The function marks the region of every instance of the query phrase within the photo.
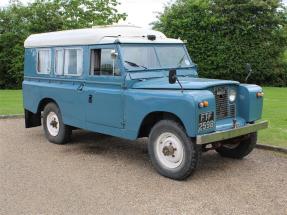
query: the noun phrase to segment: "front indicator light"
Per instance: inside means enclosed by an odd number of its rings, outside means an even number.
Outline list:
[[[264,95],[264,93],[262,92],[257,92],[256,94],[257,98],[263,97]]]
[[[206,107],[208,107],[209,104],[208,101],[204,101],[202,102],[201,102],[197,105],[201,108]]]
[[[208,105],[208,101],[204,101],[204,103],[203,101],[204,107],[208,107],[209,103]]]

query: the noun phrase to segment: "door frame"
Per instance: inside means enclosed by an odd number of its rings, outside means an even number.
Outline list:
[[[89,92],[89,90],[92,94],[91,88],[95,87],[95,91],[94,94],[96,94],[96,88],[100,89],[101,88],[106,89],[117,90],[117,89],[122,92],[120,92],[122,103],[121,101],[122,108],[122,112],[121,123],[120,121],[121,126],[112,126],[100,124],[98,125],[117,128],[122,129],[124,128],[124,113],[125,103],[124,94],[125,86],[124,88],[125,78],[125,71],[122,65],[121,61],[121,57],[119,52],[119,48],[117,44],[100,44],[98,45],[92,45],[87,48],[88,52],[86,69],[88,73],[86,73],[85,87],[84,91]],[[120,71],[120,76],[104,75],[92,75],[91,72],[91,54],[93,49],[115,49],[118,54],[118,56],[115,62],[117,65]],[[85,119],[86,123],[90,124],[87,120],[87,116],[85,116]],[[85,96],[89,96],[89,93]]]

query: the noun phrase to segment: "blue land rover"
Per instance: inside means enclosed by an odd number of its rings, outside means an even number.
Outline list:
[[[182,180],[189,176],[196,168],[202,151],[215,150],[222,156],[234,158],[242,158],[251,152],[256,143],[258,130],[268,126],[266,121],[256,122],[261,118],[263,98],[262,88],[256,85],[241,84],[236,81],[207,79],[198,77],[197,67],[192,61],[183,42],[178,39],[170,39],[160,32],[132,26],[107,26],[93,28],[37,34],[29,36],[25,42],[25,59],[23,89],[26,128],[43,125],[45,134],[50,143],[63,144],[69,141],[73,129],[79,128],[132,140],[143,137],[149,137],[148,149],[151,160],[156,170],[162,175],[173,179]]]

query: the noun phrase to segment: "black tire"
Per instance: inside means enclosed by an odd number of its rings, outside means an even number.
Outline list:
[[[197,166],[201,155],[201,150],[190,137],[188,137],[185,131],[182,126],[178,123],[174,121],[170,120],[162,120],[155,124],[151,131],[149,136],[148,149],[149,155],[153,165],[158,172],[163,176],[173,179],[178,180],[183,180],[190,176],[193,173]],[[176,136],[181,143],[183,153],[182,160],[179,166],[173,168],[169,168],[162,162],[159,160],[157,152],[160,150],[157,150],[157,144],[156,142],[162,133],[163,134],[167,132],[171,133]],[[169,156],[168,154],[163,156]]]
[[[235,141],[235,145],[237,140],[239,145],[234,148],[229,148],[224,146],[224,142],[222,146],[216,149],[216,150],[221,156],[226,157],[238,159],[241,159],[249,154],[255,147],[257,140],[257,132],[249,134],[246,136],[238,138]]]
[[[51,142],[57,144],[63,144],[67,143],[70,139],[72,132],[72,131],[71,127],[64,124],[63,123],[63,122],[60,110],[56,104],[52,102],[46,105],[43,112],[43,127],[45,134],[46,138]],[[59,126],[59,130],[57,134],[58,135],[52,135],[49,131],[47,127],[47,118],[48,116],[51,112],[56,114],[58,118],[58,122],[56,126]]]

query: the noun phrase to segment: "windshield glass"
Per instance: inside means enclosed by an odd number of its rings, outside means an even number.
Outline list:
[[[165,45],[122,45],[123,58],[125,66],[128,70],[150,69],[167,68],[171,68],[188,67],[192,65],[187,55],[183,45],[169,45],[163,44]]]

